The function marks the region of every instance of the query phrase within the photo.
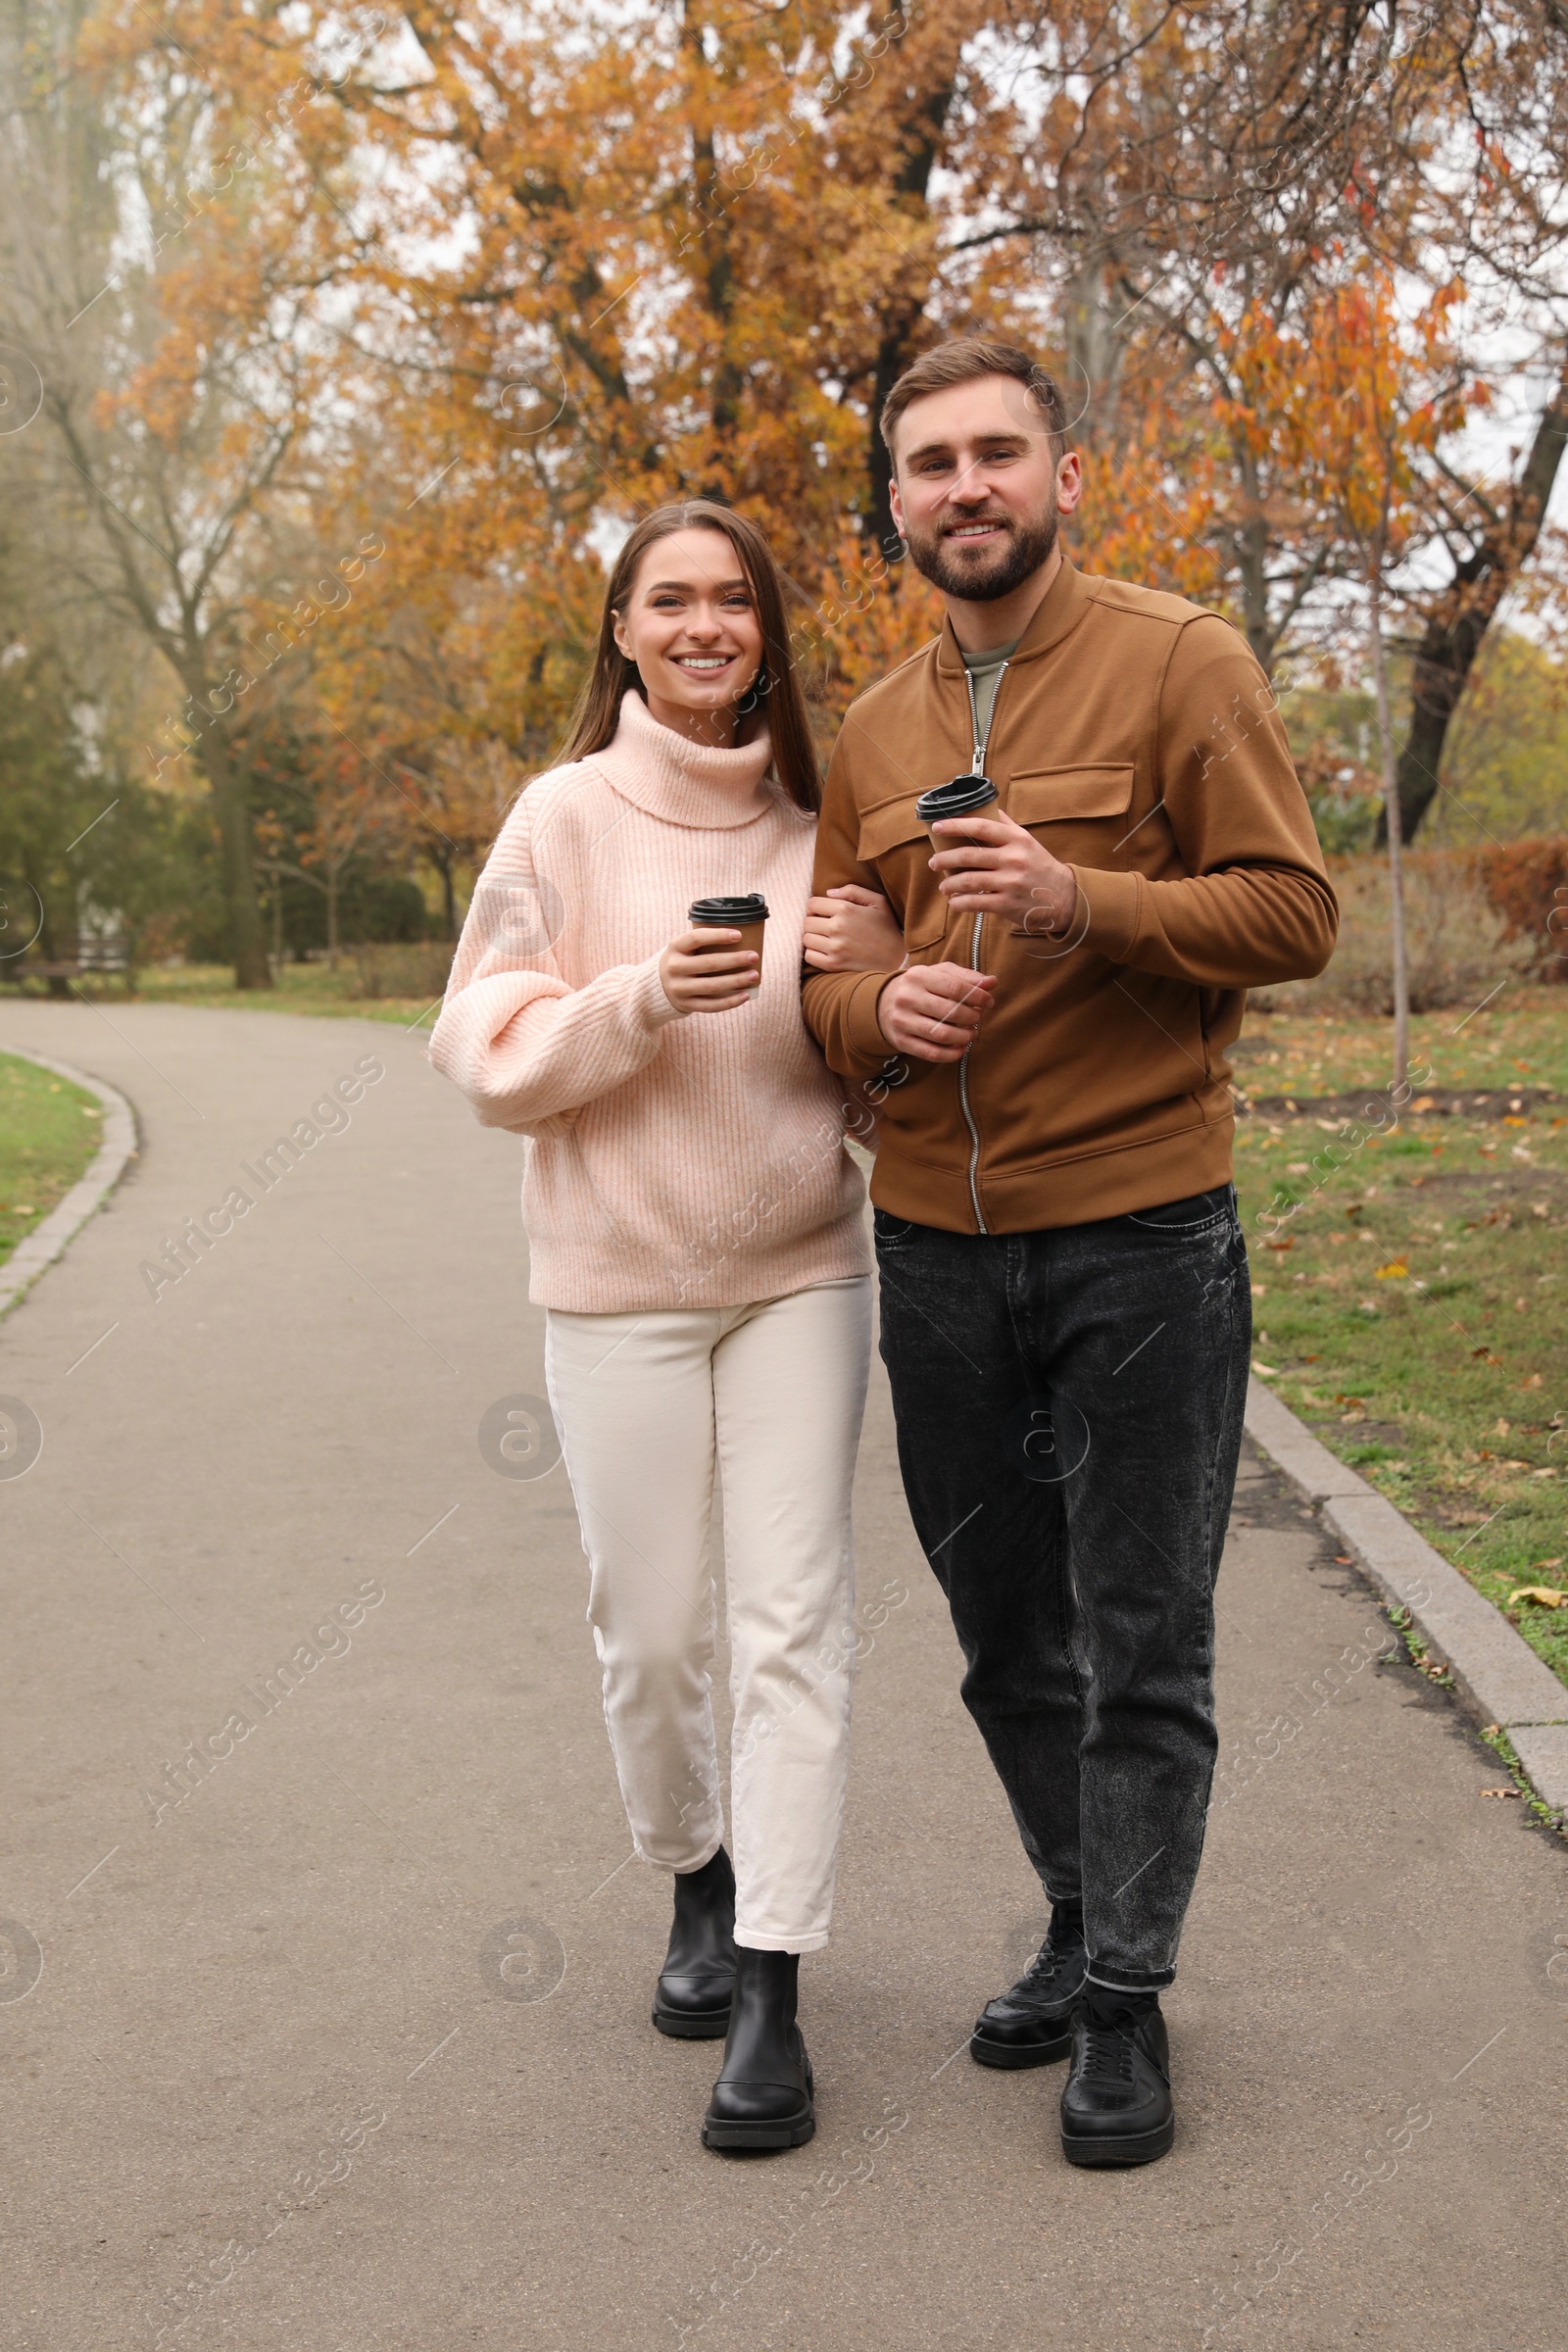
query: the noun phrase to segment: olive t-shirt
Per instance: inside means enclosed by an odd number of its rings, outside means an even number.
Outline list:
[[[1016,649],[1018,638],[1009,643],[972,655],[959,649],[973,684],[978,742],[983,750],[989,735],[992,709],[999,680],[1004,667]]]

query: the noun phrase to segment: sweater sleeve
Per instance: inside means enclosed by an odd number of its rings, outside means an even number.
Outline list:
[[[1135,871],[1075,867],[1079,888],[1076,939],[1116,963],[1203,986],[1231,989],[1313,976],[1326,966],[1336,940],[1338,909],[1268,680],[1245,642],[1219,616],[1205,614],[1182,628],[1162,685],[1157,737],[1158,790],[1186,876],[1155,880]]]
[[[892,1052],[877,1023],[876,1013],[881,992],[897,968],[884,971],[807,972],[803,987],[803,1014],[808,1028],[820,1047],[830,1069],[844,1078],[858,1079],[875,1075]],[[858,823],[844,752],[854,718],[852,711],[841,730],[827,772],[817,831],[812,894],[823,895],[836,886],[854,882],[882,893],[885,886],[876,868],[859,862],[858,852]]]
[[[659,1053],[664,1027],[681,1016],[664,994],[656,957],[642,964],[611,967],[577,990],[566,985],[555,952],[566,912],[562,891],[536,861],[526,792],[503,829],[473,894],[429,1049],[432,1064],[461,1088],[482,1123],[529,1134],[611,1092],[646,1066]]]

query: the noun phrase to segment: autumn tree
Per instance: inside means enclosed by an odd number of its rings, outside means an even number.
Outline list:
[[[52,77],[36,68],[18,121],[25,171],[12,179],[3,232],[25,347],[42,384],[38,433],[21,448],[20,481],[73,593],[156,654],[168,686],[155,700],[148,763],[159,776],[187,760],[205,781],[223,850],[228,914],[239,985],[270,985],[254,878],[246,775],[236,755],[234,713],[254,681],[237,641],[246,596],[275,571],[269,525],[288,502],[305,500],[322,457],[319,421],[333,375],[318,333],[320,294],[338,268],[343,227],[318,189],[329,163],[300,126],[318,85],[288,59],[258,60],[240,84],[204,76],[174,31],[127,8],[81,23],[73,10],[58,19]],[[115,147],[121,198],[108,237],[83,233],[102,198],[84,174],[93,144],[57,123],[61,88]]]

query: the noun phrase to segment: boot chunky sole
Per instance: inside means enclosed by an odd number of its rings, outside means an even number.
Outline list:
[[[815,2121],[811,2105],[808,2101],[798,2115],[783,2118],[742,2122],[717,2121],[705,2118],[702,2128],[702,2141],[707,2148],[719,2151],[756,2150],[778,2150],[804,2145],[814,2136]]]
[[[805,2145],[814,2134],[814,2080],[808,2059],[806,2060],[806,2096],[797,2110],[777,2118],[736,2120],[705,2116],[701,2134],[704,2146],[716,2150],[776,2150]]]
[[[682,2011],[662,2007],[656,2001],[652,2013],[652,2022],[658,2031],[670,2037],[702,2040],[722,2038],[727,2034],[731,2014],[730,2005],[707,2011]]]

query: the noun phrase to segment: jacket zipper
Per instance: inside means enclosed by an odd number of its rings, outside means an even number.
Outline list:
[[[989,1234],[978,1196],[977,1175],[980,1152],[980,1138],[970,1102],[967,1081],[967,1061],[971,1048],[966,1048],[958,1068],[960,1106],[971,1140],[968,1179],[972,1207],[980,1235]],[[986,748],[995,718],[997,702],[1008,662],[1002,663],[994,687],[985,732],[981,733],[972,671],[964,664],[971,718],[973,748],[971,772],[983,776]],[[969,967],[978,971],[984,915],[977,912],[972,921]]]

